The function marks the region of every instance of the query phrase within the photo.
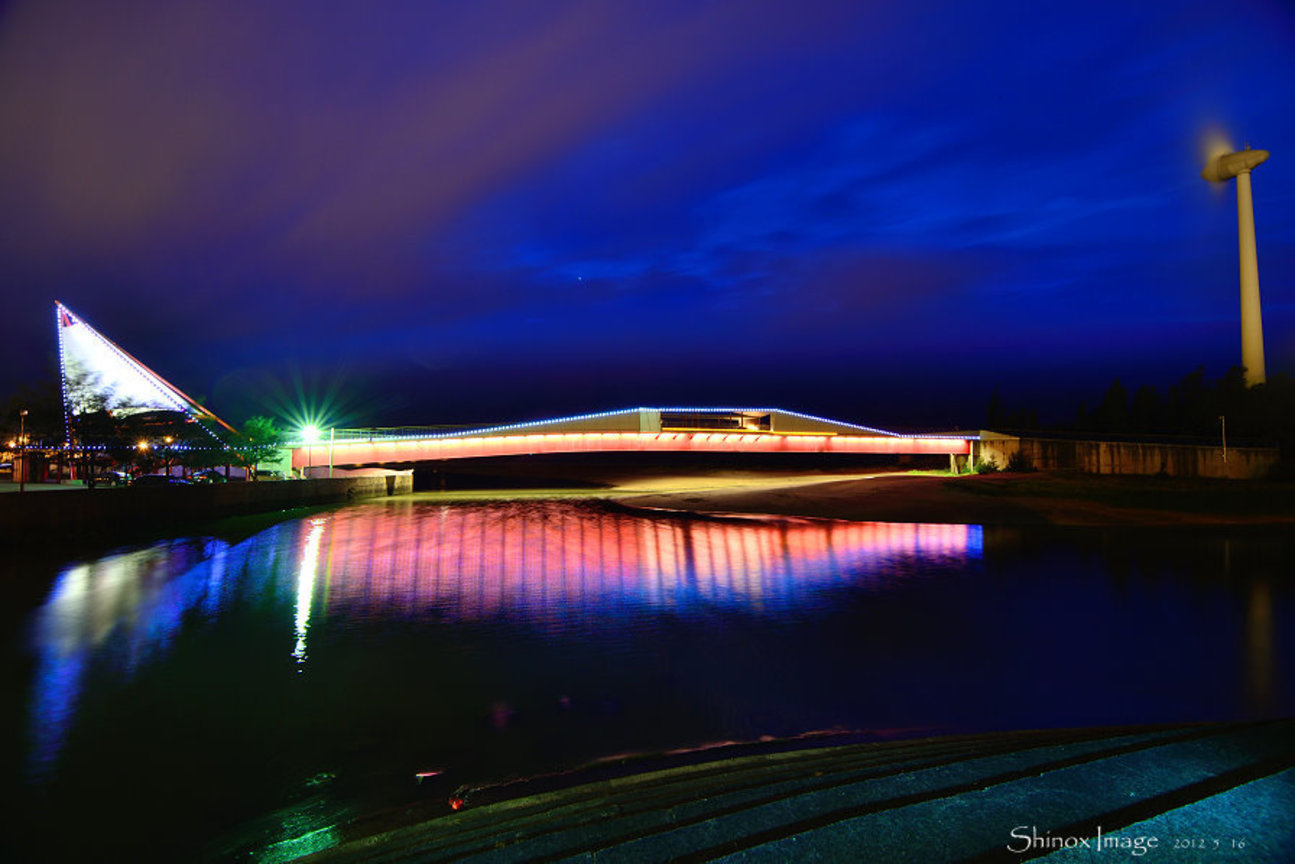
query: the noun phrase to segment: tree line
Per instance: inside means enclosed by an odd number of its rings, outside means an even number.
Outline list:
[[[1117,377],[1096,403],[1080,402],[1068,423],[1046,425],[1039,422],[1037,412],[1029,406],[1007,410],[996,387],[986,411],[986,429],[1011,432],[1072,432],[1076,434],[1178,436],[1218,440],[1225,424],[1229,439],[1277,442],[1285,458],[1295,457],[1295,379],[1282,373],[1268,378],[1265,384],[1246,388],[1243,367],[1234,367],[1217,380],[1208,380],[1202,367],[1192,371],[1163,393],[1153,386],[1142,385],[1131,391]]]

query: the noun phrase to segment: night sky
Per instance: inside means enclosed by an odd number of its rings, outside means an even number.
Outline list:
[[[1210,132],[1274,153],[1253,175],[1268,374],[1295,372],[1295,8],[1280,2],[1190,3],[742,2],[182,2],[32,0],[0,5],[0,272],[4,302],[0,397],[56,375],[53,300],[60,299],[145,363],[234,423],[303,399],[333,407],[325,421],[349,424],[503,421],[640,405],[759,403],[892,427],[979,425],[993,387],[1061,420],[1113,380],[1164,387],[1201,365],[1213,377],[1240,362],[1235,192],[1199,179]]]

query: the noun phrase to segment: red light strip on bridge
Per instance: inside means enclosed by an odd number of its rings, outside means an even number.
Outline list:
[[[971,446],[967,439],[833,435],[784,435],[723,432],[601,433],[589,432],[376,441],[335,442],[331,449],[333,466],[374,465],[485,457],[585,452],[683,452],[889,454],[922,455],[967,454]],[[325,465],[331,448],[325,443],[293,449],[292,463],[294,468]]]

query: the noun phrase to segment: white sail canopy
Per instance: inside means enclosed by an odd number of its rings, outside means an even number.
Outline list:
[[[144,412],[163,411],[182,412],[212,431],[213,425],[226,425],[207,410],[109,340],[61,303],[56,304],[65,408],[68,418],[104,410],[118,418]]]

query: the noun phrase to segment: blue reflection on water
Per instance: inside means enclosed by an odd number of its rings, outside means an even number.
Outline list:
[[[29,758],[30,772],[39,777],[54,763],[74,717],[83,676],[93,660],[109,655],[118,674],[128,679],[136,668],[165,651],[182,624],[185,612],[208,596],[218,596],[223,565],[223,549],[213,554],[212,545],[189,542],[170,542],[149,548],[110,556],[95,562],[75,564],[61,573],[48,601],[37,613],[35,632],[39,657],[34,687],[32,727],[34,739]]]

